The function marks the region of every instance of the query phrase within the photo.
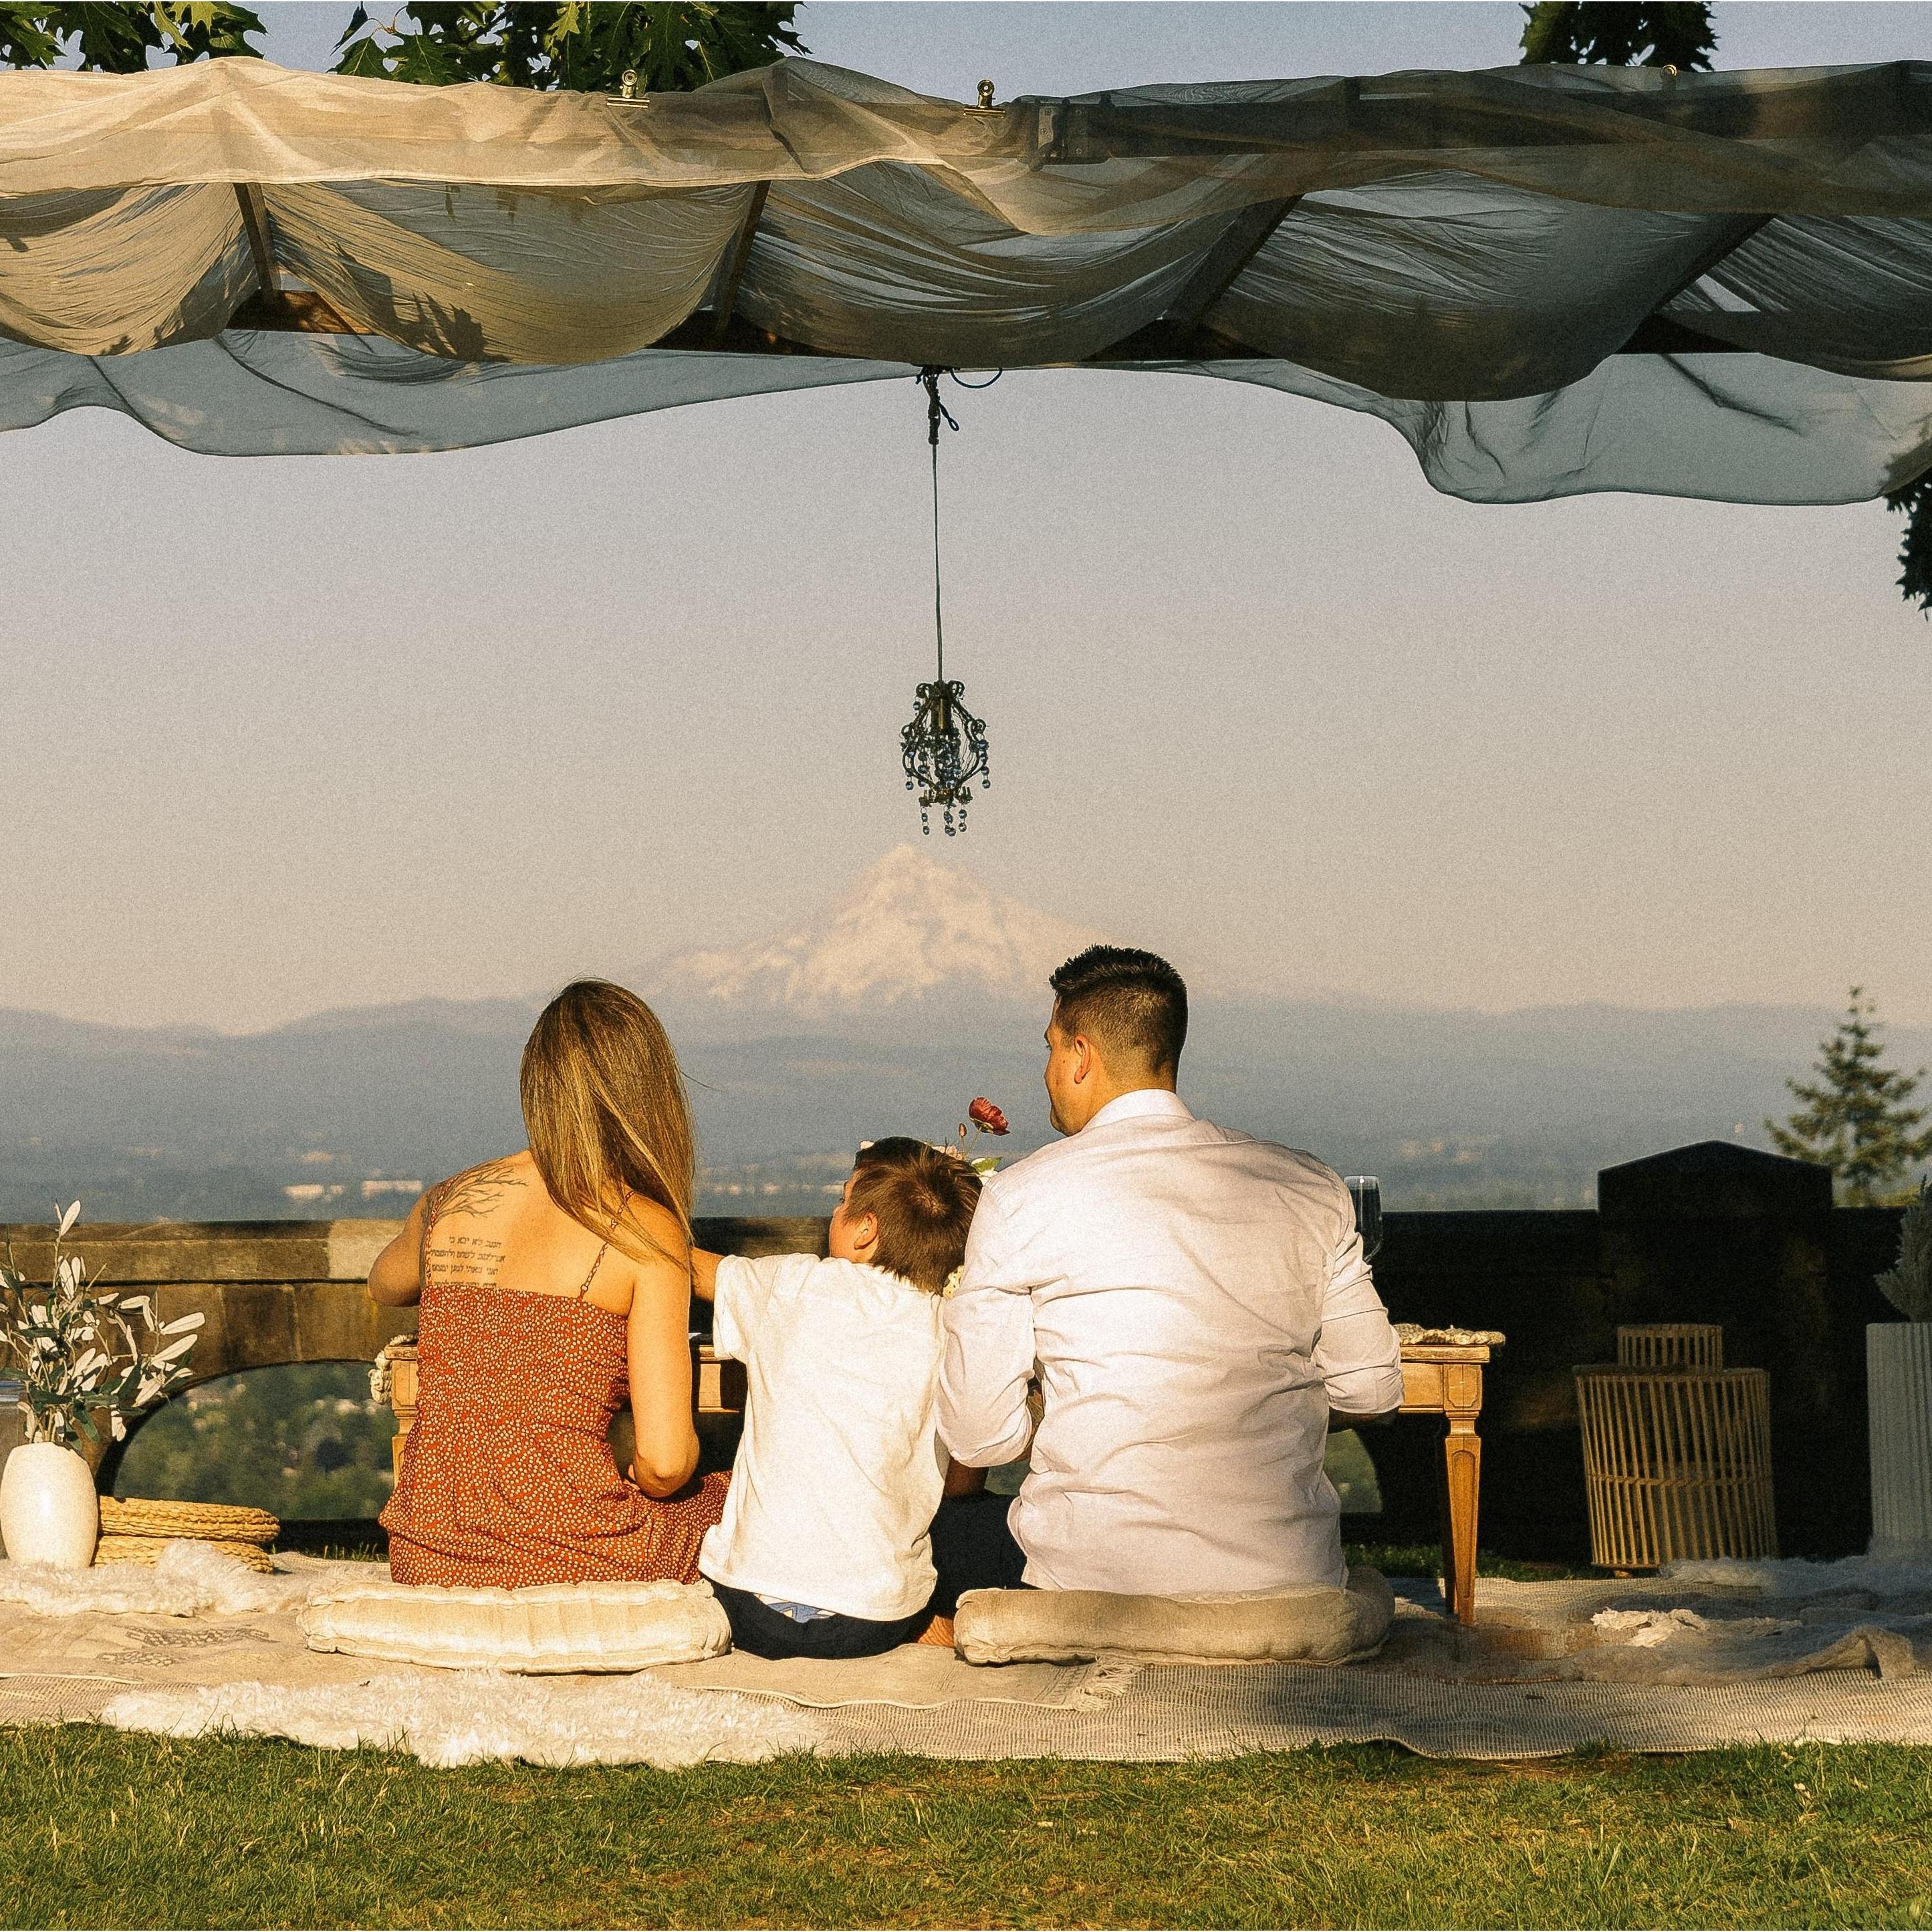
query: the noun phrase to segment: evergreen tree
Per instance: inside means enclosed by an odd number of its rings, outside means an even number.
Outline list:
[[[1853,986],[1845,1018],[1832,1037],[1821,1042],[1815,1084],[1786,1080],[1790,1092],[1804,1106],[1782,1126],[1767,1119],[1765,1124],[1779,1153],[1830,1166],[1838,1178],[1844,1202],[1854,1207],[1880,1204],[1903,1189],[1912,1167],[1932,1156],[1932,1130],[1919,1131],[1928,1110],[1906,1105],[1927,1072],[1911,1075],[1883,1066],[1874,1004]]]

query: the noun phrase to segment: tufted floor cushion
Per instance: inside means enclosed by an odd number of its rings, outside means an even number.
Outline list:
[[[703,1660],[730,1648],[729,1622],[707,1583],[586,1582],[508,1589],[404,1586],[382,1578],[318,1588],[301,1612],[300,1625],[310,1649],[440,1667],[489,1669],[529,1674],[632,1672],[656,1665]]]
[[[1052,1589],[979,1590],[961,1596],[956,1620],[956,1648],[968,1664],[1082,1660],[1112,1654],[1161,1663],[1288,1662],[1338,1664],[1368,1656],[1382,1644],[1394,1617],[1394,1597],[1387,1581],[1372,1568],[1351,1569],[1346,1586],[1279,1593],[1165,1597]]]

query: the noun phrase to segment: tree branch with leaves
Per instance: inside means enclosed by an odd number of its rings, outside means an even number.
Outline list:
[[[1543,0],[1522,8],[1526,19],[1520,40],[1522,63],[1670,67],[1684,71],[1708,72],[1717,43],[1709,4],[1592,4],[1591,0]]]
[[[736,72],[763,67],[803,47],[792,24],[796,8],[789,4],[434,4],[402,8],[386,25],[373,19],[364,6],[358,5],[338,46],[338,73],[431,85],[484,82],[543,90],[616,92],[629,73],[641,92],[687,91]]]
[[[44,6],[0,4],[0,66],[43,70],[66,64],[84,70],[126,74],[144,71],[156,54],[180,63],[223,57],[260,57],[260,50],[248,44],[248,37],[265,31],[260,16],[250,8],[226,4],[166,4],[164,0],[146,4],[78,4]]]

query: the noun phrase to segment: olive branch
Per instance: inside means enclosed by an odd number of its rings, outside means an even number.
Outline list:
[[[0,1267],[0,1344],[17,1375],[20,1390],[16,1405],[26,1418],[28,1441],[71,1446],[81,1438],[101,1440],[96,1413],[105,1414],[114,1440],[125,1438],[128,1417],[165,1398],[187,1378],[188,1357],[206,1318],[199,1311],[165,1323],[157,1321],[153,1294],[118,1295],[94,1286],[80,1258],[64,1250],[64,1240],[80,1216],[77,1200],[58,1216],[50,1280],[31,1283],[14,1265],[10,1243]]]

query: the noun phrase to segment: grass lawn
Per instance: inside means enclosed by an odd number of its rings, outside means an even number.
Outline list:
[[[1932,1925],[1932,1750],[1880,1747],[1761,1748],[1658,1760],[1608,1754],[1499,1768],[1429,1762],[1383,1747],[1279,1754],[1190,1766],[960,1765],[903,1758],[786,1762],[668,1774],[630,1768],[550,1772],[515,1765],[439,1772],[386,1754],[334,1754],[272,1742],[172,1743],[76,1726],[0,1732],[0,1917],[11,1925]]]
[[[1438,1545],[1349,1543],[1344,1545],[1345,1559],[1352,1565],[1364,1564],[1380,1571],[1385,1577],[1438,1577],[1442,1569],[1442,1554]],[[1517,1581],[1537,1581],[1562,1579],[1607,1578],[1615,1573],[1580,1564],[1516,1558],[1479,1550],[1477,1562],[1478,1576],[1501,1577]]]

